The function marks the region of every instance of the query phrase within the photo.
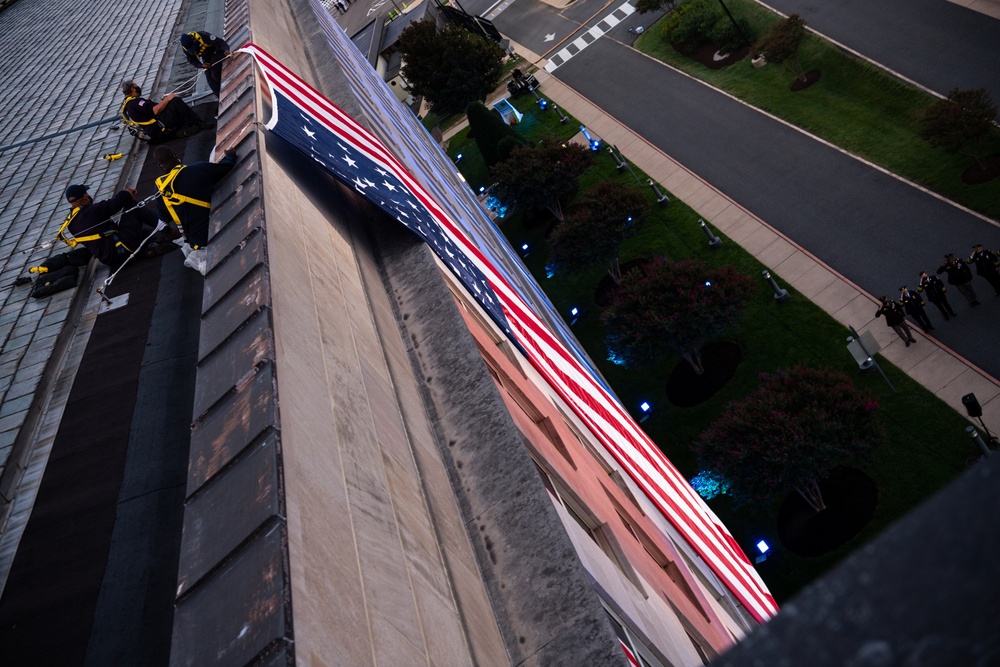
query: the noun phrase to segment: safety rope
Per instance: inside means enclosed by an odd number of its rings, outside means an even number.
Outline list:
[[[112,283],[117,275],[128,263],[145,245],[149,240],[159,232],[167,227],[163,221],[159,221],[154,230],[140,243],[136,249],[131,251],[122,264],[111,274],[105,280],[101,287],[95,291],[106,304],[111,305],[111,300],[106,296],[105,291]]]
[[[49,140],[57,137],[110,123],[120,122],[120,115],[114,116],[39,137],[29,139],[6,146],[0,146],[0,153]],[[199,72],[189,78],[181,81],[180,83],[171,93],[184,97],[193,90],[196,85],[197,79],[201,72]],[[229,56],[225,56],[217,62],[212,63],[212,67],[222,62],[228,58],[232,57],[232,53]]]

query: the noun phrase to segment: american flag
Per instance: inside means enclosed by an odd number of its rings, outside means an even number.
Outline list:
[[[271,94],[273,114],[265,126],[317,162],[345,183],[425,239],[440,259],[459,277],[471,296],[477,300],[547,382],[585,424],[654,505],[696,551],[756,620],[765,621],[777,612],[775,601],[736,541],[700,497],[616,399],[546,326],[487,255],[474,245],[467,234],[377,137],[367,130],[260,47],[251,43],[239,50],[254,56]]]

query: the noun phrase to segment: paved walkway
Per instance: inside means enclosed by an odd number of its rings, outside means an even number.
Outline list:
[[[710,225],[752,254],[775,274],[780,284],[790,286],[822,308],[845,327],[845,347],[848,326],[854,326],[859,332],[870,330],[883,348],[880,354],[962,414],[966,414],[961,397],[973,391],[983,408],[983,418],[988,426],[1000,424],[1000,383],[948,348],[922,335],[917,327],[913,327],[918,344],[906,347],[881,320],[875,321],[876,299],[742,207],[691,171],[544,70],[546,61],[540,60],[536,74],[544,95],[576,118],[607,143],[617,146],[626,158],[696,211]],[[515,43],[515,50],[532,63],[540,57]]]

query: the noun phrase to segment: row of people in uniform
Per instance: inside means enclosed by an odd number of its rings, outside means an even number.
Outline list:
[[[205,161],[184,165],[170,147],[158,146],[154,151],[154,161],[166,173],[155,180],[159,194],[152,207],[138,206],[138,192],[133,188],[127,188],[104,200],[94,200],[86,184],[70,184],[64,193],[71,210],[58,232],[58,238],[73,247],[82,245],[114,272],[152,235],[152,240],[146,244],[146,254],[155,255],[174,248],[172,240],[183,237],[192,249],[204,248],[208,242],[208,227],[211,195],[215,185],[236,165],[236,151],[227,150],[221,160],[215,163]],[[190,135],[213,126],[214,122],[205,122],[178,96],[170,93],[157,103],[142,97],[140,87],[131,79],[121,85],[126,98],[120,109],[124,121],[144,127],[152,144]],[[181,46],[189,62],[205,71],[210,88],[218,96],[220,91],[222,60],[230,53],[226,41],[207,32],[191,32],[180,37]],[[162,233],[153,235],[160,219],[168,225]],[[122,212],[117,224],[112,218]]]
[[[916,341],[906,320],[907,316],[911,317],[926,333],[934,329],[926,310],[924,297],[937,307],[946,322],[957,315],[947,298],[948,285],[953,287],[974,307],[981,305],[973,283],[974,275],[971,267],[976,266],[976,274],[985,280],[994,291],[996,296],[1000,296],[1000,253],[986,249],[980,244],[975,244],[968,259],[959,259],[950,253],[945,255],[943,264],[938,267],[935,276],[921,271],[916,291],[910,289],[905,286],[900,287],[900,297],[894,301],[885,296],[879,297],[880,305],[875,317],[885,316],[886,322],[908,346]],[[947,285],[937,275],[947,275]]]

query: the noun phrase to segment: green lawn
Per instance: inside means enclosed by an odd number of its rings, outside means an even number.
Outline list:
[[[753,69],[748,58],[720,70],[712,70],[674,50],[662,36],[662,19],[644,33],[634,44],[641,51],[832,143],[983,214],[1000,220],[1000,177],[986,184],[971,186],[962,183],[961,173],[974,162],[971,157],[934,148],[919,136],[918,113],[936,98],[891,76],[875,66],[847,54],[820,37],[809,33],[799,52],[799,60],[806,71],[820,70],[821,79],[805,91],[791,92],[794,75],[782,65],[772,63],[760,69]],[[750,0],[731,0],[727,4],[736,16],[745,16],[758,35],[779,17]],[[986,149],[987,155],[1000,153],[1000,129],[993,132]]]
[[[584,272],[546,277],[547,252],[545,234],[554,222],[548,214],[516,215],[501,223],[501,229],[514,248],[528,242],[532,250],[525,262],[558,310],[566,314],[572,305],[583,311],[573,330],[627,408],[632,409],[645,399],[654,405],[654,413],[642,426],[685,476],[691,479],[699,470],[690,444],[720,415],[729,401],[744,397],[757,387],[759,373],[804,362],[842,370],[854,376],[858,384],[876,394],[887,437],[871,461],[861,466],[877,483],[880,496],[875,516],[859,536],[836,551],[819,558],[799,558],[783,550],[776,536],[775,519],[780,499],[767,511],[755,513],[737,507],[725,496],[709,502],[747,552],[762,537],[774,546],[772,555],[758,570],[781,602],[885,528],[962,471],[967,457],[977,452],[964,431],[966,420],[889,363],[882,362],[899,393],[893,394],[878,375],[860,375],[846,348],[847,331],[819,308],[793,291],[789,302],[776,305],[770,288],[760,275],[765,267],[729,239],[718,250],[711,250],[698,224],[698,214],[675,198],[667,207],[656,207],[651,189],[641,186],[650,198],[651,212],[638,235],[624,244],[621,261],[663,255],[676,259],[697,257],[714,264],[730,264],[759,281],[759,288],[739,327],[720,338],[738,343],[745,356],[733,379],[713,399],[693,408],[681,409],[670,406],[665,395],[666,379],[680,360],[672,357],[645,368],[624,368],[608,362],[598,307],[593,302],[595,288],[606,272],[597,265]],[[453,158],[461,151],[460,171],[475,189],[490,182],[475,145],[464,131],[452,139],[448,152]],[[547,136],[570,137],[579,130],[575,120],[561,126],[555,113],[532,111],[518,128],[531,141]],[[596,155],[597,163],[581,180],[581,193],[601,179],[634,179],[627,171],[618,175],[612,157],[603,151]],[[635,171],[642,184],[647,176]],[[520,103],[519,108],[529,111],[530,105]]]

